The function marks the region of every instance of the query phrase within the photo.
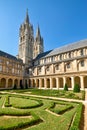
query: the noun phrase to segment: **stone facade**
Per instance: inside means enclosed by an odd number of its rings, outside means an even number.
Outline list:
[[[30,86],[32,86],[44,89],[46,88],[55,89],[63,89],[63,88],[66,82],[69,88],[69,89],[73,89],[73,88],[75,84],[79,84],[82,90],[87,88],[87,40],[83,40],[83,41],[78,42],[64,46],[60,48],[55,49],[50,51],[39,54],[33,62],[33,64],[32,69],[30,68],[29,82]],[[32,72],[30,71],[32,70]]]
[[[9,54],[2,51],[0,51],[0,88],[5,88],[5,89],[9,88],[13,88],[15,84],[17,87],[20,87],[20,84],[23,83],[24,64],[23,64],[22,60],[18,59],[15,57]]]

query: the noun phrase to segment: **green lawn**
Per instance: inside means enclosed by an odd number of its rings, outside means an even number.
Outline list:
[[[54,100],[48,99],[44,99],[36,98],[25,96],[5,94],[0,94],[0,130],[11,130],[15,129],[15,130],[19,128],[23,128],[26,130],[62,130],[66,130],[70,129],[72,121],[78,110],[78,106],[80,109],[80,104],[76,103],[61,101]],[[7,103],[11,105],[12,106],[5,107],[5,103]],[[24,93],[26,92],[22,90],[22,93],[20,92],[21,94]],[[78,119],[77,125],[79,124],[79,120]],[[8,99],[8,103],[7,101]],[[50,111],[47,111],[48,110]],[[81,113],[81,110],[80,111]]]

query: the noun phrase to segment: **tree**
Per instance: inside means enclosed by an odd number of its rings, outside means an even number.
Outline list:
[[[65,82],[64,91],[68,91],[68,87],[66,83]]]
[[[13,89],[17,89],[17,85],[15,83]]]
[[[74,87],[73,92],[80,92],[80,88],[79,84],[75,84]]]
[[[26,82],[25,87],[27,90],[28,88],[28,84]]]

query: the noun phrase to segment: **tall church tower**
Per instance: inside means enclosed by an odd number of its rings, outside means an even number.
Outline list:
[[[33,51],[34,50],[33,54],[33,58],[34,58],[39,54],[43,52],[44,52],[43,39],[41,36],[40,31],[39,25],[36,31],[36,36],[34,41],[34,45],[33,49],[34,47]]]
[[[33,31],[33,27],[30,23],[28,14],[28,10],[27,9],[26,16],[24,23],[20,26],[19,35],[19,52],[18,57],[23,60],[23,63],[28,66],[29,66],[29,63],[30,65],[32,58],[33,60],[33,50],[34,38]]]

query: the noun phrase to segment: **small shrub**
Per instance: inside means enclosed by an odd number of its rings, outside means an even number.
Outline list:
[[[20,83],[20,88],[23,89],[24,89],[23,85],[21,84]]]
[[[75,84],[74,87],[73,92],[78,92],[76,93],[80,92],[80,88],[79,84]]]
[[[28,88],[28,84],[26,82],[25,87],[27,90]]]
[[[65,84],[64,89],[64,91],[68,91],[68,88],[67,84]]]
[[[17,85],[15,84],[13,88],[13,89],[17,89]]]

